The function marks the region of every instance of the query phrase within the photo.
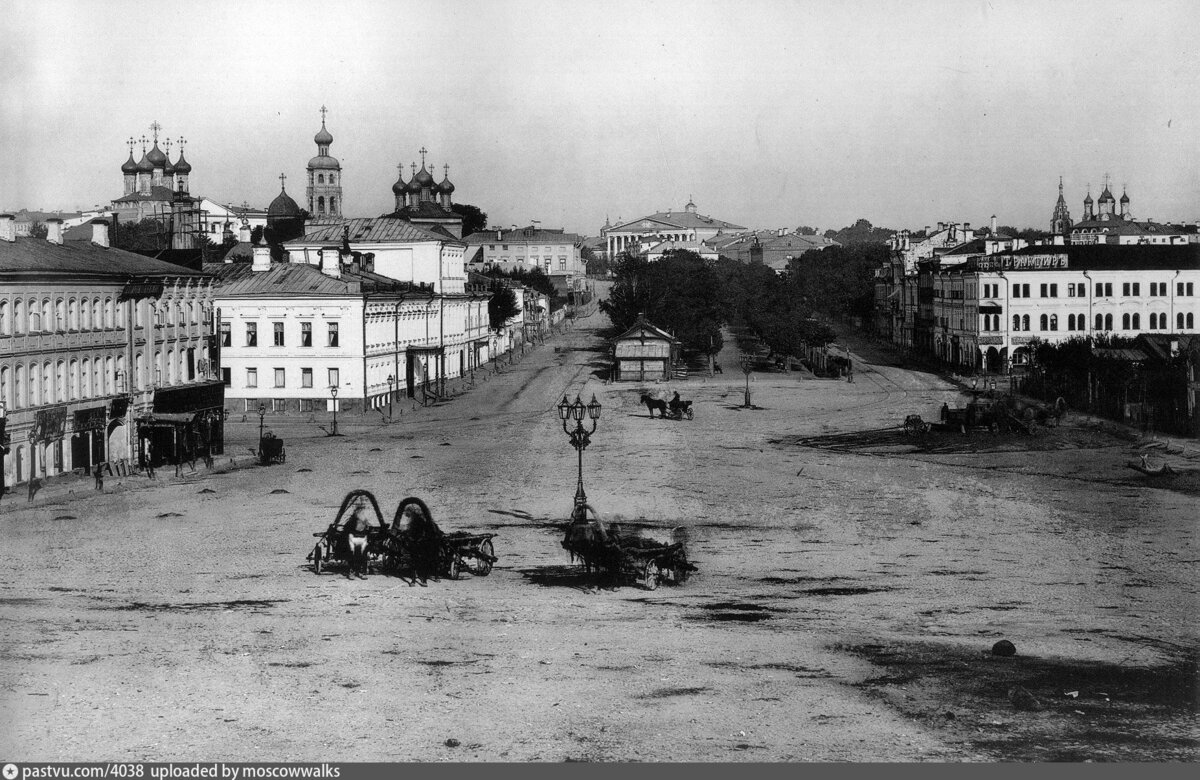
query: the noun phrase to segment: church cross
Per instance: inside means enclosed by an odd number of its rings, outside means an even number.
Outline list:
[[[136,143],[135,139],[131,136],[128,141],[130,152],[131,157],[132,155],[132,151]]]
[[[403,163],[400,163],[396,166],[401,177],[402,177],[402,175]]]
[[[142,145],[143,154],[145,154],[145,148],[148,140],[145,135],[141,136],[140,141]]]
[[[281,173],[279,177],[279,178],[281,182],[281,189],[282,191],[285,187],[285,181],[286,177],[285,174]]]
[[[425,166],[425,156],[427,151],[423,146],[419,151],[422,157],[422,168],[426,167]]]
[[[412,174],[415,178],[416,170],[416,164],[414,161],[413,163],[411,163]]]
[[[449,167],[446,163],[443,167],[444,167],[444,171],[445,173],[444,178],[448,178],[448,171]]]
[[[185,137],[179,136],[178,143],[180,147],[180,154],[182,154],[184,146],[186,142]]]
[[[1104,176],[1105,187],[1106,191],[1109,188],[1110,176],[1107,172]]]
[[[325,117],[327,113],[327,109],[323,104],[320,110],[322,117],[322,123],[324,127],[325,121]]]
[[[153,138],[156,145],[157,143],[158,132],[162,129],[162,127],[156,120],[149,126],[153,133]]]

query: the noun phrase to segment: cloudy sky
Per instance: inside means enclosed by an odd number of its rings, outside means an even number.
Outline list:
[[[729,0],[357,2],[353,0],[165,3],[4,0],[0,54],[0,208],[73,209],[107,203],[121,194],[127,138],[148,135],[155,120],[168,138],[185,137],[194,194],[264,207],[279,191],[279,174],[286,173],[289,193],[302,201],[306,161],[314,154],[322,104],[344,174],[344,212],[370,217],[392,210],[391,185],[425,147],[439,174],[447,163],[458,201],[479,205],[496,225],[540,223],[594,235],[605,221],[683,207],[691,196],[702,213],[750,227],[841,227],[863,216],[878,226],[915,228],[950,220],[1047,228],[1061,174],[1072,215],[1079,219],[1088,184],[1096,197],[1109,173],[1116,196],[1127,185],[1135,218],[1200,220],[1200,44],[1193,1],[891,0]]]

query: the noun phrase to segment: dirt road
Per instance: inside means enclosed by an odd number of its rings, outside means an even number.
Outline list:
[[[155,486],[131,477],[100,497],[81,487],[72,499],[4,508],[5,564],[1,572],[0,754],[25,760],[740,761],[1195,760],[1196,494],[1162,488],[1128,467],[1132,442],[1072,424],[1031,437],[979,434],[934,437],[919,447],[898,430],[907,413],[931,416],[958,392],[939,378],[857,358],[854,383],[786,373],[752,375],[753,409],[741,408],[746,377],[736,372],[650,387],[696,400],[695,421],[650,420],[638,402],[641,386],[602,383],[598,315],[446,404],[403,411],[395,424],[343,424],[354,436],[324,438],[311,424],[272,425],[287,442],[287,465],[191,475]],[[350,488],[369,488],[388,512],[407,494],[425,498],[443,530],[494,531],[499,562],[490,576],[414,586],[380,574],[363,581],[310,571],[304,557]],[[575,491],[576,461],[553,406],[564,395],[594,395],[605,407],[583,464],[587,497],[607,520],[643,526],[651,537],[685,526],[698,573],[682,587],[599,589],[571,566],[558,529]],[[257,438],[257,420],[230,425],[231,450]],[[1016,644],[1014,658],[989,654],[1000,638]],[[1024,708],[1018,685],[1037,700]]]

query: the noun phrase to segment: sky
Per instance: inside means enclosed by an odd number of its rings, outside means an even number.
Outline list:
[[[1116,198],[1126,187],[1136,219],[1200,221],[1200,39],[1193,1],[969,0],[726,0],[373,2],[348,0],[145,2],[62,0],[0,0],[0,209],[72,210],[106,204],[123,193],[120,166],[128,157],[127,141],[162,125],[160,139],[185,137],[193,195],[264,208],[279,192],[282,172],[289,195],[304,204],[305,171],[325,105],[332,153],[342,163],[345,216],[375,216],[391,211],[398,163],[408,179],[423,147],[440,180],[447,163],[456,201],[481,207],[494,227],[532,224],[596,236],[603,224],[683,207],[692,198],[700,213],[750,228],[840,228],[864,217],[877,226],[916,229],[942,221],[1048,228],[1061,175],[1072,218],[1080,219],[1087,188],[1098,198],[1107,173]]]

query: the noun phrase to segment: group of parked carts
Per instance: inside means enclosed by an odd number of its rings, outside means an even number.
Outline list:
[[[411,577],[414,584],[433,579],[459,579],[464,572],[476,576],[488,576],[497,560],[492,533],[442,532],[424,501],[412,496],[401,501],[390,520],[386,519],[374,495],[367,490],[354,490],[346,495],[332,523],[323,531],[312,534],[318,539],[307,557],[315,573],[336,569],[362,577],[373,571]],[[679,527],[672,532],[671,541],[663,542],[643,536],[638,529],[605,523],[590,505],[584,504],[575,510],[566,526],[562,545],[583,567],[585,573],[614,584],[632,582],[652,590],[662,582],[683,583],[696,568],[687,558],[685,531]]]

